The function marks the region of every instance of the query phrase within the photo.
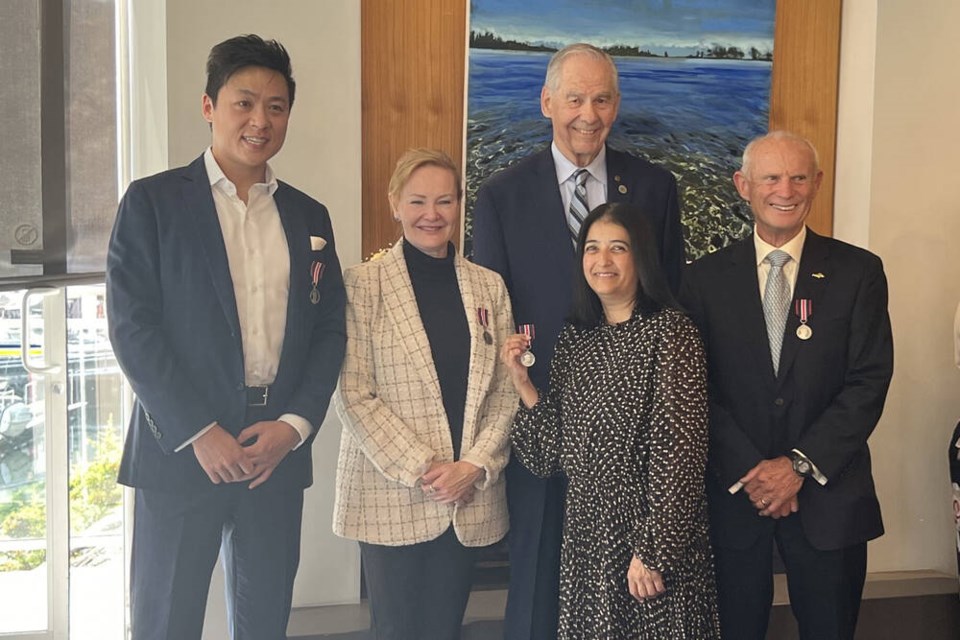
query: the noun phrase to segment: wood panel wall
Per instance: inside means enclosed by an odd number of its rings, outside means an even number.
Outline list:
[[[387,198],[387,186],[396,161],[403,152],[412,147],[429,147],[443,150],[459,163],[463,153],[467,2],[463,0],[361,0],[362,62],[362,254],[364,258],[400,237],[400,226],[393,221]]]
[[[389,212],[386,189],[395,162],[401,153],[414,145],[441,148],[459,161],[463,156],[466,33],[468,0],[361,0],[362,67],[362,255],[366,257],[399,237],[400,231]],[[790,129],[811,139],[819,150],[824,181],[809,222],[814,230],[828,235],[832,233],[832,220],[839,66],[841,0],[778,0],[775,30],[775,47],[770,106],[770,128]]]
[[[841,0],[778,0],[775,30],[775,46],[770,103],[770,129],[785,129],[793,131],[810,139],[818,150],[824,179],[808,221],[810,227],[821,234],[832,235],[839,67]]]

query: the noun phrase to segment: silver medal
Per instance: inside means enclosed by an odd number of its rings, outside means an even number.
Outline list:
[[[533,366],[536,360],[534,354],[529,349],[521,354],[520,361],[522,365],[529,368]]]
[[[811,338],[813,333],[811,328],[806,324],[802,324],[797,327],[796,334],[799,339],[803,340],[807,340]]]

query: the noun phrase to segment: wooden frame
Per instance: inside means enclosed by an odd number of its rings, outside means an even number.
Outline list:
[[[399,227],[390,219],[386,195],[387,185],[396,158],[410,146],[439,147],[456,159],[463,158],[464,130],[466,32],[468,2],[464,0],[361,0],[362,97],[362,256],[367,256],[399,238]],[[778,0],[775,29],[775,46],[770,105],[770,129],[787,128],[811,139],[818,149],[825,180],[808,222],[815,231],[831,235],[832,222],[839,67],[841,0]]]

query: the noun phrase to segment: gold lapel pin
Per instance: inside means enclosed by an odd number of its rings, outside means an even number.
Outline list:
[[[820,272],[817,272],[812,274],[812,277],[819,279],[821,279],[825,278],[825,275],[824,274]]]
[[[622,184],[618,186],[618,190],[620,194],[626,194],[628,190],[626,186]]]

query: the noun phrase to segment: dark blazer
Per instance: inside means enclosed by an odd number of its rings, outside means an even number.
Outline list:
[[[706,346],[710,389],[710,444],[708,480],[713,535],[719,545],[746,549],[773,520],[759,517],[743,491],[731,495],[727,489],[761,460],[783,455],[795,448],[806,454],[829,480],[825,487],[807,478],[798,496],[800,517],[807,540],[818,550],[834,550],[882,536],[883,526],[871,472],[871,461],[867,440],[880,418],[892,373],[893,345],[887,306],[887,285],[880,258],[866,251],[807,230],[793,299],[812,299],[811,336],[806,342],[795,335],[799,321],[792,304],[784,336],[778,376],[774,377],[760,296],[753,236],[697,261],[686,270],[680,299],[700,328]]]
[[[118,360],[137,397],[121,463],[118,481],[129,486],[185,492],[212,486],[189,446],[179,452],[173,451],[214,420],[236,436],[245,426],[246,401],[244,365],[239,320],[225,246],[202,156],[189,165],[131,183],[120,205],[108,252],[106,281],[110,337]],[[345,296],[330,220],[325,207],[282,181],[274,195],[290,250],[290,280],[285,334],[277,375],[269,393],[267,409],[272,418],[290,412],[306,418],[317,430],[323,419],[336,384],[345,346],[344,310]],[[312,483],[311,440],[288,455],[269,480],[306,488]],[[310,272],[313,261],[325,263],[318,305],[308,299],[313,286]],[[327,243],[320,251],[312,251],[310,236],[321,236]]]
[[[533,350],[538,359],[531,372],[533,382],[543,389],[556,340],[570,311],[575,259],[551,151],[548,147],[493,175],[481,186],[473,212],[473,257],[476,262],[500,273],[510,291],[516,323],[535,324],[536,334]],[[674,176],[668,171],[639,158],[607,147],[608,201],[638,204],[653,228],[669,283],[674,291],[678,290],[684,258],[684,245]]]

